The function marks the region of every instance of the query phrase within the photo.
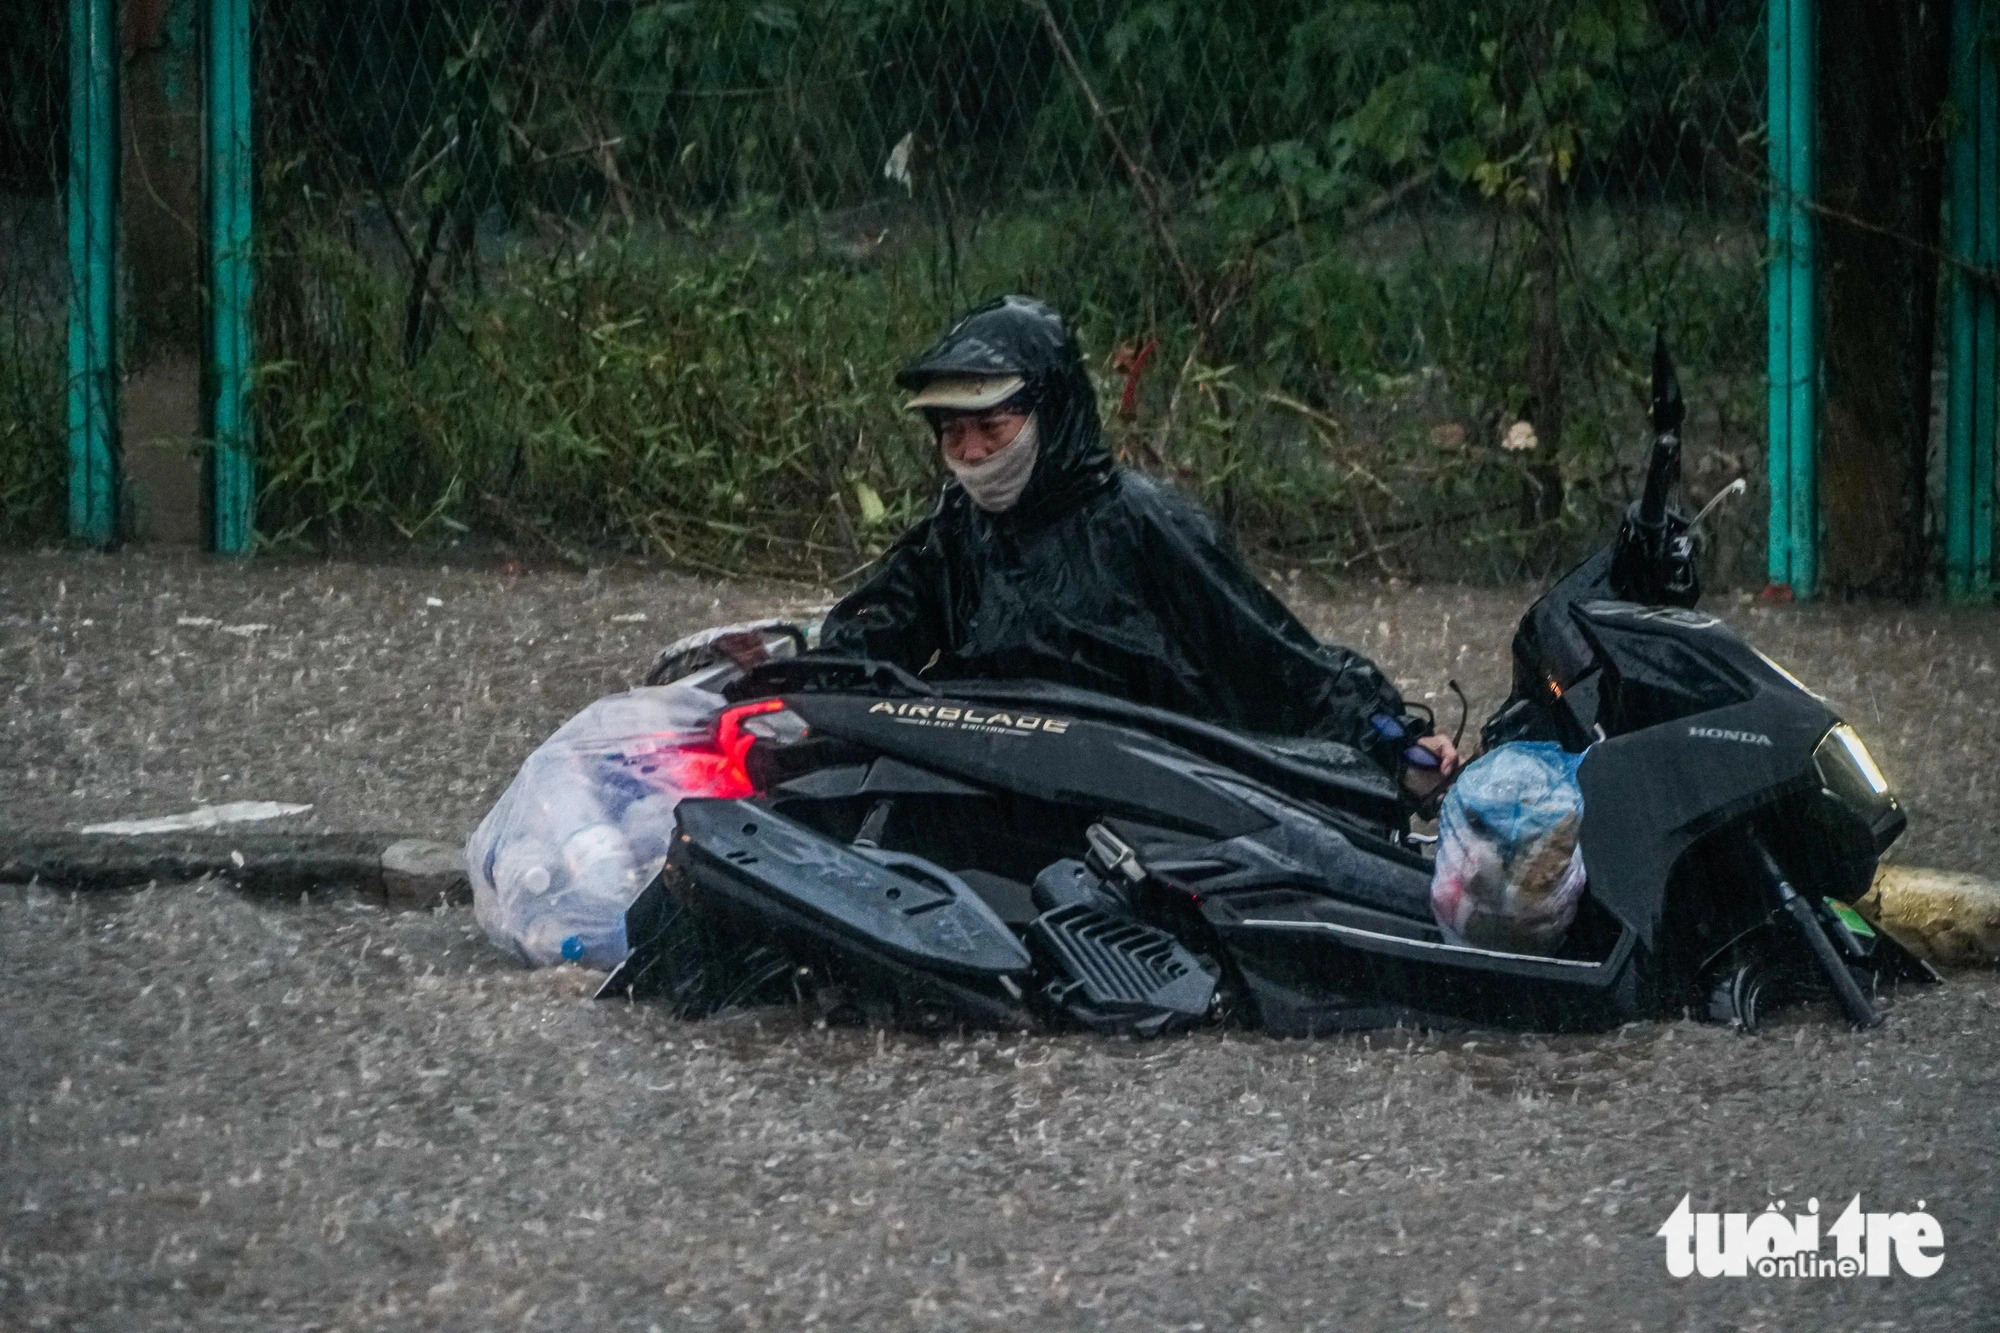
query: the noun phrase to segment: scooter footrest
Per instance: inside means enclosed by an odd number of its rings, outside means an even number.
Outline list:
[[[1053,976],[1042,988],[1042,998],[1077,1022],[1099,1031],[1153,1035],[1200,1020],[1211,1010],[1216,982],[1171,934],[1120,918],[1088,905],[1074,902],[1043,913],[1028,926],[1027,943]]]

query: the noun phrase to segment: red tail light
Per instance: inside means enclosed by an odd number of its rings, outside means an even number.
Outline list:
[[[710,746],[690,746],[678,750],[667,766],[668,776],[673,785],[687,795],[728,799],[741,799],[754,794],[754,789],[742,767]]]
[[[803,737],[807,730],[802,720],[789,713],[774,726],[744,727],[745,719],[784,712],[782,700],[769,699],[732,707],[719,715],[713,741],[673,745],[658,756],[666,783],[688,795],[738,800],[755,794],[756,789],[747,772],[745,759],[752,744],[761,739],[783,743]]]
[[[716,745],[746,789],[754,789],[747,772],[746,760],[747,752],[758,737],[743,729],[743,721],[747,718],[783,710],[782,701],[773,699],[737,706],[724,712],[718,721]]]
[[[755,788],[747,772],[745,760],[750,747],[759,737],[743,728],[744,719],[783,711],[784,703],[777,699],[767,699],[733,707],[722,713],[717,724],[714,752],[710,754],[697,750],[688,751],[684,761],[689,789],[724,798],[741,798],[754,794]]]

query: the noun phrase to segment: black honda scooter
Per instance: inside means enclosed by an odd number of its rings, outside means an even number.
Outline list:
[[[600,994],[666,1000],[688,1017],[739,1004],[804,1000],[836,1013],[923,1025],[1067,1025],[1145,1035],[1222,1019],[1290,1035],[1399,1024],[1579,1029],[1686,1011],[1752,1028],[1773,1003],[1831,995],[1855,1026],[1874,1025],[1882,986],[1936,974],[1852,910],[1906,817],[1861,739],[1820,698],[1697,604],[1693,529],[1666,502],[1679,474],[1682,398],[1663,344],[1655,348],[1652,450],[1643,494],[1611,542],[1532,605],[1513,640],[1513,695],[1482,729],[1486,745],[1541,739],[1582,754],[1584,901],[1561,946],[1549,955],[1481,948],[1446,938],[1430,911],[1431,854],[1396,783],[1361,753],[1335,743],[1255,736],[1072,687],[1032,681],[925,681],[889,664],[791,653],[803,633],[777,624],[699,640],[654,673],[721,694],[716,794],[681,801],[671,858],[627,914],[631,953]]]

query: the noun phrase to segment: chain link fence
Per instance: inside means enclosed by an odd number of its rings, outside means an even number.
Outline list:
[[[274,544],[487,538],[579,556],[609,546],[718,569],[846,574],[930,505],[942,475],[920,426],[900,412],[890,373],[968,305],[1009,290],[1042,295],[1074,317],[1098,375],[1109,436],[1128,462],[1171,477],[1219,510],[1272,567],[1411,576],[1511,577],[1544,571],[1598,531],[1632,486],[1651,330],[1663,325],[1683,361],[1691,405],[1689,479],[1699,495],[1740,473],[1762,486],[1763,7],[1752,0],[1283,0],[1242,8],[1183,0],[824,0],[265,0],[257,14],[260,533]],[[0,316],[16,330],[54,263],[10,268]],[[1748,523],[1718,544],[1718,574],[1753,578],[1762,556]],[[0,344],[11,399],[61,343]],[[27,82],[8,80],[13,126],[59,135],[59,117],[20,105]],[[47,418],[10,405],[8,431],[45,432]],[[3,186],[46,213],[46,179]],[[8,139],[9,163],[43,160]]]
[[[62,205],[67,156],[68,50],[61,6],[25,4],[0,15],[0,542],[28,542],[55,538],[62,532],[67,458],[65,430],[67,266]]]

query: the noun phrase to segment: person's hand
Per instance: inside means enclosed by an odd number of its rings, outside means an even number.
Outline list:
[[[1452,741],[1441,735],[1433,734],[1418,738],[1413,744],[1438,758],[1437,768],[1428,769],[1410,765],[1405,768],[1404,782],[1407,789],[1420,800],[1426,799],[1451,780],[1462,766],[1462,761]]]

